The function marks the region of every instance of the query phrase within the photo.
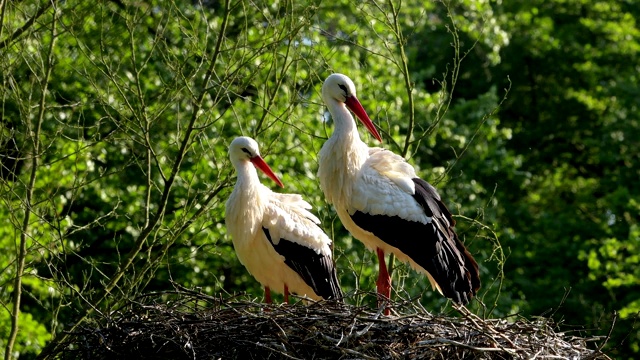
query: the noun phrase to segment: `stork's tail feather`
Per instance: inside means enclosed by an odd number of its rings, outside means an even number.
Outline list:
[[[479,268],[476,261],[459,239],[454,229],[455,221],[448,209],[441,199],[435,188],[422,179],[415,178],[416,191],[414,198],[420,203],[431,218],[435,237],[438,242],[437,253],[433,260],[432,269],[436,274],[427,269],[434,278],[445,296],[460,304],[467,304],[477,293],[480,288]]]
[[[277,252],[285,258],[285,264],[297,273],[310,288],[320,297],[324,299],[331,299],[342,300],[343,296],[337,277],[335,266],[331,256],[317,253],[313,249],[285,239],[280,239],[277,243],[273,241],[270,233],[268,229],[263,226],[263,230],[267,238]]]
[[[440,264],[439,268],[444,269],[447,275],[443,276],[435,277],[438,284],[442,291],[443,295],[457,303],[465,305],[475,296],[480,288],[479,268],[475,260],[453,232],[453,238],[451,242],[445,242],[443,244],[444,246],[443,253],[436,258],[446,261],[450,266],[444,266]],[[455,243],[455,250],[451,249],[452,242]]]
[[[322,296],[324,297],[322,298],[335,300],[339,302],[344,303],[344,295],[339,285],[339,281],[338,281],[336,272],[334,266],[334,271],[332,271],[332,278],[327,282],[329,282],[329,286],[331,289],[330,294],[327,294],[327,297]]]

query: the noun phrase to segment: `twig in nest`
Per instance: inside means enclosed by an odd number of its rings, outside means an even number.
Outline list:
[[[180,291],[141,297],[108,318],[96,319],[97,328],[84,328],[70,335],[55,357],[61,359],[105,359],[134,357],[139,360],[166,358],[178,359],[229,358],[333,359],[339,358],[388,359],[529,359],[573,358],[610,359],[599,350],[588,349],[586,339],[554,332],[547,319],[532,321],[515,317],[506,319],[483,319],[460,307],[460,316],[435,315],[411,302],[388,303],[399,316],[383,316],[382,312],[387,306],[372,310],[367,308],[326,301],[289,305],[269,305],[255,302],[246,297],[233,297],[227,300],[202,294],[196,291]],[[171,298],[171,302],[159,303],[159,299]]]

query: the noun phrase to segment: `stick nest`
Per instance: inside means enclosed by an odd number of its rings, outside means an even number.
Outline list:
[[[389,304],[393,311],[393,316],[381,316],[382,310],[330,302],[267,305],[236,297],[226,300],[197,293],[181,291],[171,297],[175,300],[158,303],[158,296],[141,298],[93,326],[85,326],[72,333],[59,348],[54,357],[60,359],[275,359],[578,359],[610,359],[600,351],[588,348],[587,344],[601,338],[582,338],[555,331],[554,326],[549,319],[539,318],[531,321],[524,319],[482,319],[460,307],[458,316],[433,315],[413,302]]]

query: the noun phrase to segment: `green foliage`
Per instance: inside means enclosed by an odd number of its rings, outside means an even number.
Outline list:
[[[39,353],[50,338],[50,333],[44,325],[33,319],[32,314],[28,312],[20,314],[21,321],[20,328],[12,356],[16,357],[20,355],[25,356],[24,354],[35,354]],[[4,349],[6,346],[6,340],[9,336],[9,327],[4,326],[0,328],[0,346]],[[9,312],[2,309],[0,312],[0,322],[3,324],[10,324],[11,320]]]
[[[607,334],[614,310],[620,315],[608,344],[620,358],[632,358],[640,348],[640,333],[632,325],[640,309],[639,240],[640,122],[638,118],[639,9],[628,1],[460,1],[456,2],[252,1],[40,2],[2,2],[0,36],[0,244],[6,251],[0,254],[0,344],[10,338],[16,279],[21,279],[19,330],[13,351],[23,357],[35,356],[50,337],[61,336],[80,320],[96,318],[144,292],[168,290],[176,285],[199,288],[208,294],[247,292],[260,299],[263,290],[238,262],[224,226],[224,204],[234,182],[226,146],[238,134],[258,139],[263,155],[286,184],[285,192],[300,193],[310,202],[335,244],[335,256],[343,291],[374,290],[376,257],[345,231],[332,208],[323,199],[316,176],[318,151],[333,129],[320,99],[321,82],[332,72],[344,72],[356,82],[359,98],[383,134],[385,147],[405,156],[423,177],[437,186],[456,219],[458,232],[480,264],[483,287],[472,310],[485,316],[553,314],[556,319]],[[423,277],[397,261],[393,272],[397,297],[418,298],[426,308],[448,312],[448,302],[430,289]],[[373,297],[353,297],[355,303],[375,305]],[[17,273],[21,257],[25,265],[21,278]]]

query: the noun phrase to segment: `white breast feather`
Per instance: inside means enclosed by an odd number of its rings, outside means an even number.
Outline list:
[[[345,161],[343,153],[338,151],[331,153],[332,147],[324,145],[319,154],[319,161],[320,165],[318,171],[318,176],[320,180],[320,186],[328,203],[333,204],[338,201],[340,196],[344,193],[340,190],[344,189],[344,180],[348,177],[347,174],[348,170],[343,168]],[[349,192],[343,196],[350,196]]]
[[[250,187],[244,192],[239,189],[235,188],[226,203],[226,214],[225,219],[227,230],[231,236],[235,244],[240,246],[251,241],[256,236],[264,211],[264,195],[261,190],[262,186],[257,187]],[[253,206],[245,206],[250,202]]]
[[[319,153],[319,163],[318,176],[320,180],[320,187],[324,194],[327,202],[340,207],[343,201],[352,197],[352,184],[362,164],[368,157],[368,147],[359,138],[356,133],[354,134],[349,133],[341,135],[347,138],[338,140],[335,135],[325,142]]]

